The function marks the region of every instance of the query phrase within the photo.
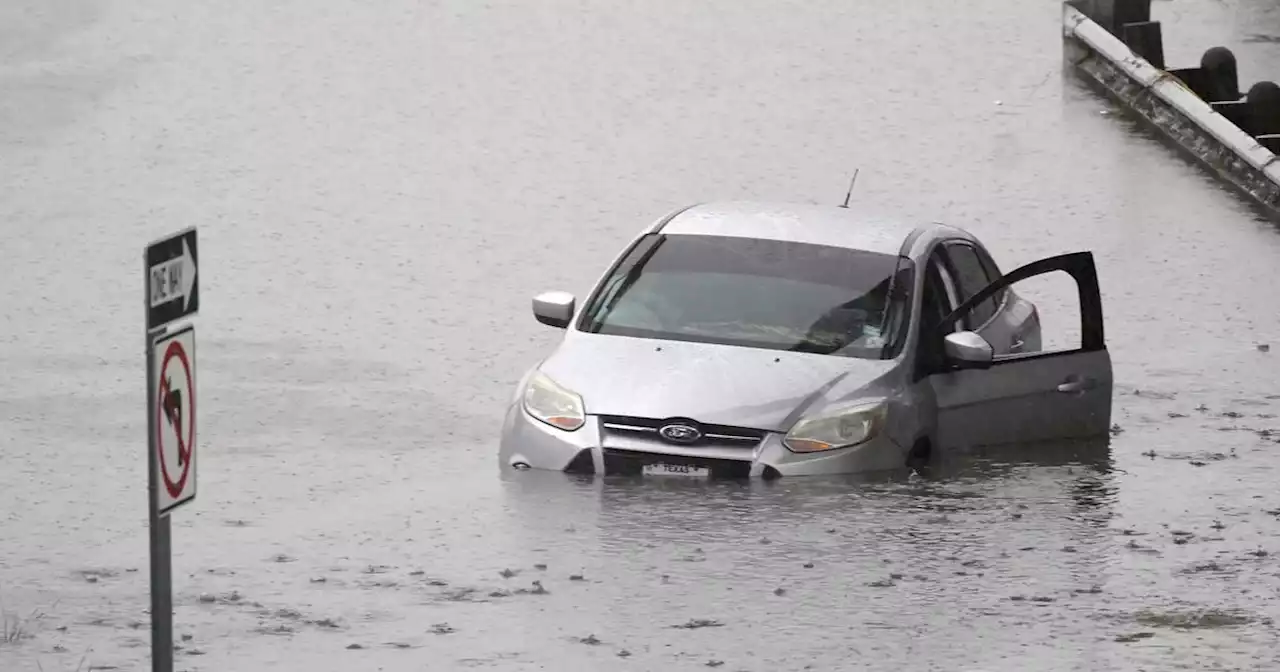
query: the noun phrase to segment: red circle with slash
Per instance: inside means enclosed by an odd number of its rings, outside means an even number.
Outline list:
[[[173,340],[166,348],[160,369],[157,405],[157,447],[163,484],[170,497],[177,499],[182,493],[187,481],[192,463],[192,454],[195,444],[195,390],[190,362],[181,341]],[[170,363],[176,361],[180,364],[187,382],[188,430],[184,441],[180,424],[175,429],[181,473],[175,480],[170,474],[164,448],[164,440],[167,402],[171,393],[168,382],[167,373]]]

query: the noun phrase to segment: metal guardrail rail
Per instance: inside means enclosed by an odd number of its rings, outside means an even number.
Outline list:
[[[1205,52],[1198,67],[1166,69],[1160,22],[1150,20],[1150,0],[1066,0],[1063,5],[1064,59],[1081,76],[1102,89],[1212,171],[1217,176],[1244,193],[1280,221],[1280,163],[1275,152],[1280,151],[1280,87],[1272,82],[1256,82],[1244,96],[1239,92],[1234,55],[1224,47],[1214,46]]]

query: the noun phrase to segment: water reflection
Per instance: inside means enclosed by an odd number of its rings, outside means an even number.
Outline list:
[[[594,499],[603,517],[621,513],[628,520],[647,518],[639,511],[667,509],[683,505],[691,506],[702,515],[714,515],[718,512],[746,516],[829,507],[835,504],[854,507],[873,497],[893,499],[911,497],[980,498],[1006,485],[1040,482],[1057,484],[1071,492],[1070,499],[1082,508],[1108,507],[1115,492],[1110,477],[1114,470],[1109,436],[1090,440],[985,446],[947,453],[919,475],[908,470],[831,476],[786,478],[778,480],[709,481],[678,477],[633,478],[580,476],[540,470],[523,471],[499,470],[509,508],[516,511],[537,510],[539,515],[555,517],[555,507],[570,506],[579,511],[586,501]]]
[[[718,565],[737,559],[758,567],[774,566],[781,557],[799,561],[798,551],[821,555],[840,554],[845,562],[862,562],[895,555],[911,563],[917,550],[901,544],[906,539],[987,538],[991,518],[1035,521],[1018,545],[1049,537],[1082,541],[1107,527],[1116,493],[1108,439],[1092,441],[988,447],[948,456],[921,478],[901,473],[782,479],[775,481],[703,481],[674,478],[639,479],[576,477],[551,472],[503,470],[503,501],[515,517],[514,527],[532,543],[544,533],[555,536],[571,526],[595,536],[592,552],[619,556],[618,561],[657,565],[677,561]],[[992,550],[1008,545],[991,537]]]
[[[962,619],[1056,621],[1065,641],[1098,637],[1086,609],[1041,610],[1035,606],[1092,595],[1106,584],[1110,534],[1106,528],[1114,496],[1109,440],[1052,445],[995,447],[949,457],[925,479],[896,475],[780,479],[773,482],[704,482],[679,479],[584,479],[542,472],[504,472],[504,499],[530,540],[564,536],[565,521],[574,521],[578,558],[602,583],[593,587],[593,628],[649,641],[664,641],[672,626],[698,619],[716,621],[717,637],[776,662],[835,660],[840,652],[809,635],[816,627],[830,627],[833,616],[848,627],[875,628],[892,622],[897,633],[951,626]],[[974,664],[990,663],[1022,646],[1020,635],[993,626],[984,636],[992,641],[989,651],[968,651]],[[946,646],[903,642],[914,647],[915,661],[949,662]],[[903,655],[890,638],[868,646],[894,658]],[[747,631],[756,626],[772,628],[772,641],[761,643]],[[688,632],[679,640],[712,647],[710,641]]]

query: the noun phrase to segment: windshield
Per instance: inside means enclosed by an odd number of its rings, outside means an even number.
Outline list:
[[[821,245],[737,237],[651,234],[638,241],[603,283],[584,313],[580,328],[586,332],[649,338],[703,342],[886,360],[898,354],[907,322],[912,263],[904,257]]]

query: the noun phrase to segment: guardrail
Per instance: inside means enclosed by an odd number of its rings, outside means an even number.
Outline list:
[[[1280,165],[1275,152],[1280,152],[1280,86],[1268,81],[1255,83],[1243,96],[1239,90],[1235,58],[1228,48],[1217,46],[1205,50],[1198,67],[1166,69],[1160,22],[1151,20],[1149,0],[1066,0],[1063,5],[1064,58],[1077,73],[1101,88],[1225,180],[1265,208],[1270,215],[1280,221]]]

